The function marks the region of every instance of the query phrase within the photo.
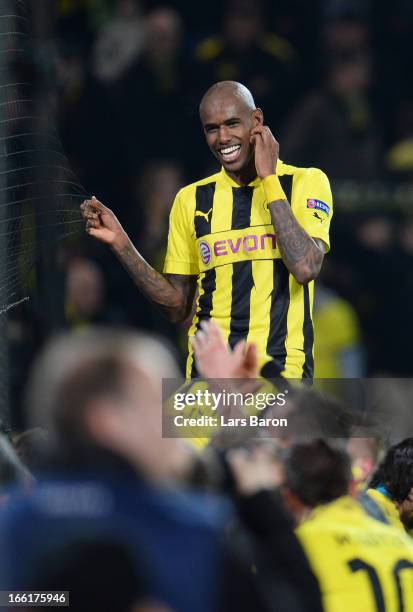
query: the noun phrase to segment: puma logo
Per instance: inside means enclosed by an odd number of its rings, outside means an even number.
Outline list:
[[[313,216],[318,219],[322,222],[325,220],[323,218],[319,216],[317,212],[315,212],[314,211]]]
[[[212,213],[213,208],[211,207],[207,213],[204,213],[200,211],[196,210],[195,212],[195,216],[200,216],[205,217],[205,218],[208,224],[209,222],[208,216]]]

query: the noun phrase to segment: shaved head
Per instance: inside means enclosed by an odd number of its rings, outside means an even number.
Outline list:
[[[242,175],[246,185],[256,176],[256,171],[254,159],[254,147],[251,137],[251,130],[258,125],[263,125],[263,111],[256,107],[252,94],[245,86],[238,82],[232,81],[222,81],[215,84],[205,93],[200,104],[200,117],[207,143],[213,155],[230,175],[234,177]]]
[[[252,95],[249,89],[239,82],[233,81],[222,81],[216,83],[209,88],[202,98],[199,109],[201,115],[208,103],[215,102],[232,98],[247,110],[251,112],[255,110],[256,106]]]

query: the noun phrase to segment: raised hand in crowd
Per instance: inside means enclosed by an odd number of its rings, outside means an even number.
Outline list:
[[[248,344],[244,341],[238,342],[232,351],[229,346],[225,341],[220,327],[212,319],[207,321],[202,321],[200,325],[201,329],[192,338],[192,344],[196,360],[198,371],[202,377],[209,378],[235,378],[254,379],[258,377],[258,371],[257,350],[255,344]]]

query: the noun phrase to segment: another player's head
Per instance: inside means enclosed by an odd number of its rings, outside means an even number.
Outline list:
[[[325,441],[319,439],[311,442],[294,444],[286,453],[284,461],[284,468],[285,478],[283,488],[283,495],[287,506],[298,519],[309,510],[321,504],[329,503],[342,496],[348,494],[351,481],[351,466],[349,457],[344,451],[331,445]]]
[[[407,529],[413,529],[413,438],[407,438],[389,449],[372,478],[370,483],[370,487],[383,491],[385,495],[394,501],[398,509],[401,520]]]
[[[232,81],[223,81],[215,84],[204,94],[200,104],[200,116],[208,146],[213,154],[229,173],[240,173],[254,163],[253,156],[254,148],[251,142],[251,129],[263,123],[263,113],[255,104],[252,94],[245,86],[240,83]]]

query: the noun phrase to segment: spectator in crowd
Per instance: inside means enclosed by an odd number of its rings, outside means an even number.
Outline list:
[[[353,378],[362,377],[365,371],[364,367],[359,324],[356,314],[351,304],[338,295],[319,281],[315,287],[314,308],[313,312],[314,332],[315,378]]]
[[[75,173],[69,178],[76,193],[83,190],[82,185],[92,185],[103,182],[102,188],[110,190],[125,166],[125,155],[113,155],[113,148],[119,148],[121,130],[120,121],[110,91],[90,73],[88,59],[88,48],[81,45],[75,36],[68,39],[59,40],[56,61],[56,119],[64,150]],[[89,150],[90,143],[93,143],[93,156]],[[111,171],[109,177],[106,169],[110,167]]]
[[[131,166],[136,168],[137,144],[146,160],[158,159],[160,155],[166,158],[183,158],[190,148],[187,138],[182,138],[184,126],[180,119],[186,106],[185,99],[188,84],[186,80],[187,74],[187,61],[183,46],[183,24],[180,15],[172,8],[153,9],[147,16],[144,44],[140,55],[119,81],[114,92],[117,107],[122,123],[122,138],[126,145]],[[158,129],[159,121],[164,125],[164,131]],[[154,131],[154,121],[157,126]]]
[[[85,258],[77,258],[68,263],[66,279],[65,304],[66,325],[73,330],[80,330],[92,325],[101,324],[112,325],[119,325],[128,323],[125,314],[109,304],[106,297],[105,279],[101,270],[96,263]]]
[[[145,22],[142,15],[139,0],[121,0],[115,4],[115,13],[111,19],[100,28],[92,53],[93,71],[95,77],[109,85],[121,77],[136,60],[141,52],[144,43],[145,29]]]
[[[320,590],[299,543],[292,530],[292,522],[284,509],[277,488],[283,479],[276,447],[267,440],[251,440],[227,450],[223,456],[227,471],[228,482],[232,483],[231,491],[235,498],[236,507],[243,526],[248,528],[248,533],[253,543],[249,553],[250,562],[256,570],[257,579],[263,586],[268,599],[282,603],[281,610],[303,610],[307,612],[321,610]],[[234,525],[228,535],[239,546],[242,542],[240,531]],[[244,555],[248,554],[245,542],[242,551]]]
[[[406,305],[411,303],[413,299],[413,280],[410,272],[413,262],[413,219],[409,211],[407,214],[401,216],[396,227],[397,244],[392,259],[394,263],[393,271],[394,275],[394,287],[393,292],[386,301],[394,318],[397,323],[394,327],[392,337],[388,338],[388,353],[392,357],[387,369],[392,375],[400,377],[412,377],[411,350],[411,341],[413,337],[413,323],[410,310]]]
[[[232,498],[238,515],[228,526],[226,535],[238,557],[244,559],[247,566],[254,568],[253,577],[266,600],[270,610],[307,611],[321,611],[321,603],[318,585],[294,533],[291,519],[284,510],[277,488],[281,478],[280,446],[276,440],[252,438],[250,433],[239,428],[231,433],[223,431],[219,436],[213,437],[210,444],[201,453],[197,471],[193,473],[193,484],[204,489],[223,492]]]
[[[354,46],[354,38],[358,38],[354,30],[345,30],[345,35],[339,36],[340,30],[336,31],[335,36],[330,35],[327,39],[326,57],[328,57],[327,75],[321,87],[308,94],[298,105],[283,129],[283,157],[294,164],[302,166],[313,164],[321,168],[334,179],[355,179],[366,180],[381,177],[381,160],[382,146],[380,130],[374,116],[374,110],[369,94],[373,79],[373,72],[371,52],[366,46],[365,40]]]
[[[355,612],[365,612],[400,605],[407,611],[413,610],[413,593],[400,578],[400,573],[406,569],[413,567],[413,545],[400,531],[368,516],[358,502],[348,494],[352,490],[350,462],[346,452],[321,440],[303,444],[295,444],[287,451],[284,462],[285,479],[282,485],[283,496],[287,505],[293,513],[298,523],[297,534],[308,556],[311,565],[320,583],[325,611],[351,610]]]
[[[160,375],[173,377],[177,375],[176,365],[168,351],[152,338],[131,333],[92,328],[82,335],[64,335],[51,342],[35,364],[26,394],[27,413],[32,426],[43,426],[49,434],[52,453],[60,463],[85,463],[102,449],[103,460],[106,451],[108,455],[117,453],[138,472],[142,469],[144,477],[155,480],[172,478],[175,469],[182,464],[186,465],[191,456],[186,445],[180,441],[163,439],[160,435],[160,391],[158,383]],[[117,411],[119,430],[105,432]],[[145,433],[138,426],[132,427],[133,422],[145,422]],[[155,449],[152,445],[158,437],[159,448]],[[128,434],[126,426],[128,419],[130,425]],[[77,455],[72,453],[75,448],[79,449]],[[169,458],[162,456],[161,448]],[[97,472],[101,464],[97,461]]]
[[[169,214],[176,194],[183,185],[183,169],[177,161],[160,159],[148,163],[139,172],[137,178],[134,182],[133,201],[130,206],[129,217],[134,242],[138,245],[145,259],[151,262],[157,271],[162,271],[165,255],[169,225]],[[140,306],[138,313],[135,308],[130,310],[129,315],[134,324],[140,328],[144,327],[149,330],[167,337],[175,346],[177,350],[177,356],[183,366],[185,357],[186,345],[186,332],[192,317],[190,316],[187,321],[178,327],[171,324],[146,302]],[[126,303],[136,303],[136,291],[131,287],[130,296],[122,297],[122,302],[126,297]],[[118,295],[122,295],[120,286]],[[116,270],[115,275],[119,276]]]
[[[371,50],[371,36],[368,25],[367,14],[365,3],[349,0],[333,0],[325,3],[324,12],[325,21],[324,30],[324,51],[328,57],[333,56],[338,57],[349,52],[358,51],[356,52],[367,53]]]
[[[408,368],[409,355],[402,349],[405,342],[400,342],[400,335],[406,334],[406,329],[401,329],[403,303],[400,298],[403,290],[405,273],[396,249],[395,219],[383,212],[377,212],[358,216],[357,228],[353,231],[354,241],[348,258],[355,271],[355,283],[358,289],[355,297],[365,340],[368,348],[367,372],[376,374],[397,375],[401,367]],[[394,319],[394,325],[384,327],[382,323],[388,316],[390,311]],[[386,297],[383,301],[383,278],[386,278]]]
[[[274,130],[279,130],[284,115],[288,108],[291,95],[295,92],[294,83],[297,58],[294,49],[288,40],[269,31],[265,17],[265,6],[263,2],[254,2],[250,0],[230,0],[225,4],[221,32],[202,40],[195,50],[196,71],[200,76],[199,85],[203,90],[217,81],[229,80],[242,82],[250,89],[262,107],[266,109],[267,120]],[[203,92],[198,88],[198,98]],[[280,86],[283,92],[280,96]]]
[[[367,493],[380,507],[390,523],[400,529],[405,530],[411,533],[413,529],[413,438],[408,438],[389,448],[370,481],[370,485]]]
[[[184,184],[182,169],[179,164],[172,160],[156,160],[146,165],[139,175],[135,185],[135,192],[136,198],[133,210],[130,211],[132,216],[132,227],[135,226],[134,234],[145,258],[152,262],[155,268],[159,271],[163,269],[169,225],[169,215],[176,194]]]

